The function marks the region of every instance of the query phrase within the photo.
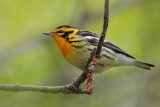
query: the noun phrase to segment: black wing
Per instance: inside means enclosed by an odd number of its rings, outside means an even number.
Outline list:
[[[99,38],[100,36],[98,34],[88,31],[79,30],[76,35],[80,35],[87,41],[91,43],[92,43],[92,44],[97,46],[98,41],[99,43]],[[113,43],[109,41],[105,40],[103,44],[103,46],[112,50],[116,52],[124,55],[131,58],[135,59],[135,58],[124,51],[119,47]]]
[[[110,49],[116,51],[114,52],[120,53],[127,56],[128,57],[135,59],[135,58],[124,51],[119,47],[113,43],[109,41],[105,41],[103,45],[104,46]]]
[[[89,31],[79,30],[76,35],[81,35],[82,37],[89,36],[95,37],[99,38],[99,35],[95,33]]]

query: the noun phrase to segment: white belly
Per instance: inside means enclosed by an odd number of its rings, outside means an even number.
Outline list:
[[[106,51],[102,51],[101,54],[103,56],[100,60],[100,61],[96,66],[96,68],[94,72],[96,73],[100,73],[105,71],[111,67],[116,66],[118,61],[116,60],[118,60],[114,52],[110,50],[107,50],[111,52],[109,53],[110,54],[106,53]],[[88,53],[88,50],[83,49],[79,49],[81,50],[75,51],[76,52],[72,54],[72,58],[68,59],[67,61],[76,67],[82,70],[83,70],[85,65],[87,61],[90,56],[90,52],[91,54],[90,50]]]

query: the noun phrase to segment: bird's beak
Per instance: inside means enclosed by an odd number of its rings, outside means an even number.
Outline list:
[[[48,35],[49,35],[53,32],[43,32],[43,34]]]

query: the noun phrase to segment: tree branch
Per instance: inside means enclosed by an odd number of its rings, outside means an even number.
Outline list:
[[[96,53],[96,57],[97,56],[100,54],[103,42],[104,42],[105,36],[107,31],[109,18],[109,0],[105,0],[105,4],[104,8],[105,6],[104,11],[104,19],[103,28],[100,39],[99,38],[99,43],[97,47]]]
[[[0,90],[3,91],[15,91],[13,92],[19,91],[17,92],[22,91],[33,91],[37,92],[52,93],[78,93],[78,91],[72,90],[72,84],[67,84],[69,85],[59,86],[53,86],[55,87],[47,86],[40,86],[26,85],[0,85]]]
[[[94,49],[87,61],[83,71],[81,75],[75,80],[70,84],[62,86],[57,86],[53,87],[47,86],[40,86],[22,85],[0,85],[0,90],[7,91],[34,91],[50,93],[70,93],[83,94],[83,93],[92,95],[93,81],[93,72],[95,69],[95,67],[101,57],[100,52],[101,54],[102,45],[104,41],[108,26],[109,14],[108,10],[109,6],[109,0],[105,0],[104,13],[104,21],[103,28],[99,42],[97,48]],[[80,86],[87,78],[86,86],[84,91],[81,91]]]
[[[96,51],[95,52],[95,48],[92,53],[94,53],[93,57],[91,54],[90,59],[92,59],[92,60],[93,61],[89,62],[90,60],[88,60],[89,65],[85,64],[88,66],[85,66],[85,68],[83,72],[87,72],[86,75],[87,75],[87,79],[86,86],[84,92],[84,93],[89,94],[91,95],[93,92],[93,71],[94,71],[96,67],[95,67],[98,62],[99,64],[99,59],[103,56],[99,53],[101,53],[102,45],[104,42],[105,36],[107,31],[109,18],[109,0],[105,0],[104,11],[104,19],[103,28],[99,41]]]
[[[84,92],[79,88],[82,83],[86,80],[87,76],[87,72],[86,72],[88,69],[89,64],[90,64],[93,59],[94,54],[95,52],[95,48],[93,52],[92,52],[90,57],[87,62],[85,66],[85,68],[81,75],[74,81],[73,79],[73,82],[70,84],[69,84],[62,86],[52,86],[54,87],[48,86],[41,86],[25,85],[8,85],[0,84],[0,91],[11,91],[15,92],[19,91],[17,92],[22,91],[33,91],[38,92],[53,93],[63,93],[68,94],[73,93],[78,94],[82,94],[86,93]]]

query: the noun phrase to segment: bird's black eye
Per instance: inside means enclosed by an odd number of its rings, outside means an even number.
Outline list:
[[[62,30],[60,30],[55,33],[64,33],[64,31]]]

